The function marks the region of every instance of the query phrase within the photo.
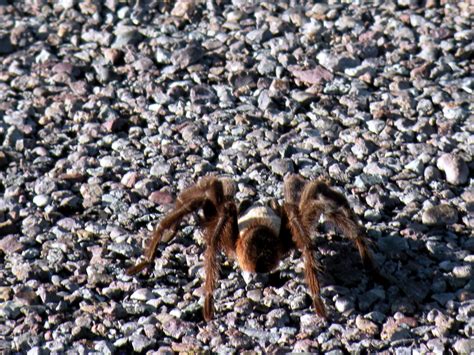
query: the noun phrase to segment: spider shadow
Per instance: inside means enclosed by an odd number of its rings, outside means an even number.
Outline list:
[[[283,287],[286,283],[292,279],[290,275],[284,273],[280,270],[278,269],[268,274],[268,278],[267,285],[275,288],[279,288]]]
[[[417,225],[408,225],[401,235],[398,230],[376,238],[370,246],[374,256],[375,266],[383,280],[374,279],[371,274],[363,267],[356,249],[350,241],[338,235],[318,240],[317,248],[322,256],[318,258],[323,268],[320,277],[322,286],[341,286],[351,290],[346,296],[357,303],[355,308],[357,313],[364,313],[378,311],[388,315],[400,312],[408,317],[434,309],[445,311],[472,289],[472,283],[468,278],[456,276],[450,269],[457,264],[462,264],[466,253],[457,249],[468,237],[462,234],[452,232],[446,228],[429,228]],[[332,312],[333,316],[338,317],[338,312]]]
[[[319,273],[323,286],[332,284],[349,288],[356,287],[362,283],[367,282],[370,277],[370,272],[364,268],[357,250],[352,242],[340,236],[333,235],[329,238],[321,238],[317,243],[316,248],[318,256],[317,257],[321,269]]]
[[[364,267],[361,261],[360,256],[353,243],[342,236],[331,234],[326,238],[322,238],[318,240],[316,248],[321,269],[319,273],[323,296],[329,299],[337,295],[351,300],[354,304],[354,308],[351,312],[355,311],[356,314],[364,314],[373,311],[379,311],[385,313],[390,309],[384,298],[380,299],[366,300],[377,295],[384,295],[389,294],[395,296],[390,299],[397,304],[403,304],[404,296],[402,291],[397,288],[397,292],[394,292],[393,287],[398,285],[391,284],[391,279],[385,277],[386,274],[382,267],[384,266],[378,261],[385,258],[378,252],[374,253],[375,270],[370,270]],[[338,321],[346,318],[344,315],[334,310],[327,313],[331,321]],[[372,252],[380,250],[374,242],[370,247]]]
[[[414,313],[434,309],[445,310],[450,307],[450,302],[461,300],[464,291],[473,292],[473,283],[469,281],[469,276],[456,275],[453,269],[455,265],[463,265],[469,252],[460,247],[469,239],[469,232],[456,232],[449,226],[428,227],[417,223],[408,223],[402,231],[378,238],[377,244],[378,248],[384,255],[383,269],[392,284],[401,294],[392,301],[392,312],[399,311],[406,313]],[[404,309],[403,303],[411,305],[410,309]],[[396,304],[401,299],[403,304]]]

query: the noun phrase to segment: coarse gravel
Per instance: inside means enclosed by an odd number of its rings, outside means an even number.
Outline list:
[[[118,0],[0,0],[0,353],[51,354],[99,353],[106,354],[194,352],[239,353],[247,350],[263,353],[311,352],[336,355],[347,353],[419,354],[474,353],[474,199],[473,172],[474,9],[470,0],[304,1],[198,0],[194,1]],[[345,195],[367,229],[377,266],[391,282],[382,285],[365,273],[353,244],[329,226],[322,226],[314,239],[324,302],[330,318],[322,320],[314,312],[304,279],[301,254],[296,250],[283,260],[276,274],[244,276],[234,263],[222,258],[221,277],[214,294],[216,307],[215,320],[205,323],[201,313],[203,298],[203,242],[193,218],[184,224],[173,242],[161,246],[149,276],[128,277],[123,271],[138,260],[154,226],[171,207],[177,193],[207,174],[231,176],[238,185],[237,200],[282,198],[282,180],[291,171],[309,179],[324,177]]]

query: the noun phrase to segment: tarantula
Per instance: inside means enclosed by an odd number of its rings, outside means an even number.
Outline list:
[[[279,262],[291,250],[295,248],[301,250],[304,260],[305,277],[312,298],[314,309],[319,316],[326,318],[326,311],[320,296],[320,288],[317,276],[317,265],[313,252],[313,245],[310,234],[322,215],[336,226],[356,245],[364,266],[370,270],[375,270],[372,258],[367,246],[363,227],[358,224],[356,216],[350,208],[347,199],[340,193],[332,189],[323,180],[307,181],[299,175],[291,174],[284,179],[284,202],[281,206],[276,200],[272,200],[266,205],[242,203],[237,207],[234,200],[235,184],[230,178],[204,177],[196,184],[183,191],[177,199],[175,208],[165,216],[155,230],[145,255],[145,260],[127,270],[127,274],[132,275],[144,270],[153,261],[160,241],[167,242],[174,237],[181,221],[188,214],[202,211],[200,222],[206,243],[205,260],[205,298],[203,314],[206,321],[212,319],[214,310],[213,303],[213,291],[219,278],[220,266],[217,259],[219,251],[224,251],[227,256],[236,260],[243,271],[262,273],[269,272],[276,268]]]

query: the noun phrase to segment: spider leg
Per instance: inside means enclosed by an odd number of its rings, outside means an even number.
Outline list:
[[[290,231],[297,248],[303,253],[304,262],[305,278],[309,288],[312,298],[314,307],[318,315],[324,318],[327,317],[324,305],[320,296],[320,287],[316,272],[317,270],[317,264],[314,257],[311,239],[307,229],[302,222],[297,206],[290,203],[285,203],[284,208]]]
[[[237,209],[234,203],[227,200],[218,213],[217,222],[215,224],[211,222],[205,231],[207,246],[205,254],[205,272],[206,276],[205,285],[205,298],[203,314],[206,321],[212,320],[214,311],[213,300],[213,292],[216,286],[219,277],[220,269],[220,265],[218,261],[218,253],[222,248],[227,249],[226,245],[236,239],[238,231],[237,230]],[[215,225],[215,227],[211,227],[211,225]]]
[[[177,231],[177,227],[181,221],[183,217],[199,208],[202,203],[207,199],[205,197],[200,199],[190,200],[171,212],[165,217],[154,231],[152,237],[151,241],[145,253],[145,260],[136,265],[129,268],[126,272],[128,275],[132,275],[142,271],[144,269],[152,262],[155,257],[158,246],[162,240],[166,241],[170,241]]]
[[[326,214],[326,218],[332,223],[346,236],[354,243],[359,253],[362,262],[365,268],[370,271],[375,271],[375,265],[367,244],[366,234],[363,228],[359,226],[355,219],[355,216],[347,215],[347,211],[337,211]]]
[[[356,217],[352,211],[346,211],[342,210],[327,214],[327,218],[341,230],[343,234],[353,241],[359,253],[360,257],[365,269],[369,272],[373,280],[382,285],[389,286],[394,283],[392,279],[381,273],[374,262],[373,257],[368,247],[366,234],[363,227],[360,226],[356,221]]]
[[[202,209],[204,218],[200,218],[200,224],[203,229],[206,241],[205,262],[205,270],[206,274],[205,291],[204,318],[208,321],[213,317],[213,294],[219,275],[220,267],[217,259],[219,250],[224,249],[228,254],[235,251],[235,245],[238,237],[237,208],[233,200],[235,192],[235,185],[232,180],[225,178],[220,179],[213,176],[203,178],[195,185],[185,190],[178,196],[175,209],[168,213],[155,230],[150,244],[145,253],[145,260],[127,270],[127,274],[131,275],[139,272],[146,268],[154,259],[158,246],[161,241],[167,242],[173,238],[182,219],[187,215]]]
[[[300,210],[304,211],[303,216],[305,223],[314,224],[319,218],[322,213],[328,221],[332,223],[337,228],[348,238],[353,241],[360,255],[363,264],[365,268],[371,271],[375,269],[374,263],[370,252],[367,245],[367,240],[365,231],[363,227],[359,225],[356,215],[351,209],[346,197],[342,194],[332,189],[324,181],[312,181],[307,184],[303,191],[300,203]],[[310,206],[318,206],[314,210]]]
[[[204,207],[206,218],[209,218],[216,213],[216,206],[221,202],[223,198],[229,198],[234,191],[234,186],[231,180],[225,179],[219,179],[213,176],[209,176],[201,179],[196,185],[192,186],[185,190],[177,197],[176,208],[165,217],[154,231],[152,236],[152,240],[145,253],[145,260],[136,265],[129,268],[126,272],[129,276],[142,271],[152,262],[156,254],[157,248],[161,241],[168,242],[175,236],[178,227],[184,216],[197,210],[202,207]]]

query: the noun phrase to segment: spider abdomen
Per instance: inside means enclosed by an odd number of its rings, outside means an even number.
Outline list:
[[[281,220],[271,208],[266,206],[252,206],[246,210],[243,215],[239,217],[238,222],[238,228],[241,234],[242,233],[251,226],[259,225],[263,225],[271,229],[278,237],[279,231],[280,233]]]
[[[280,258],[280,250],[278,242],[278,237],[280,230],[281,220],[270,207],[263,206],[253,206],[246,211],[238,220],[239,236],[236,247],[237,258],[240,266],[243,270],[251,272],[269,272],[276,267]]]
[[[256,226],[246,229],[237,242],[236,249],[237,258],[240,266],[244,271],[263,273],[272,271],[277,265],[280,258],[278,244],[275,239],[276,237],[272,230],[265,226],[261,225],[256,225]]]

